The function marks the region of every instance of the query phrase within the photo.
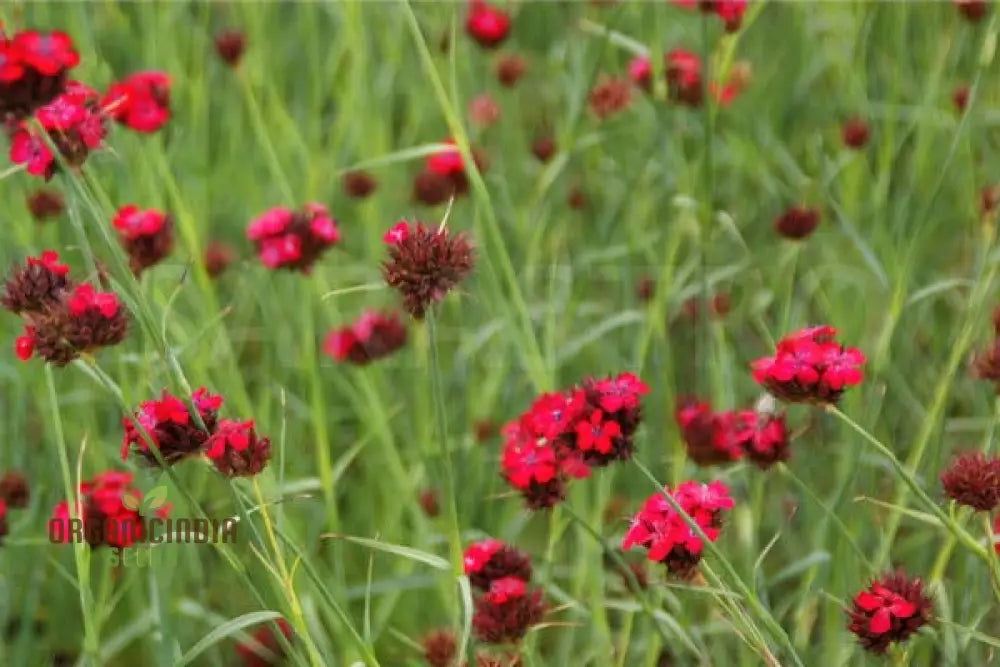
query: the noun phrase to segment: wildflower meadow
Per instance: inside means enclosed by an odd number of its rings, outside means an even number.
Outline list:
[[[1000,410],[1000,69],[996,55],[1000,9],[985,0],[914,2],[730,0],[170,2],[6,2],[0,6],[0,437],[0,666],[605,667],[910,665],[980,667],[1000,660],[1000,460],[996,443]]]

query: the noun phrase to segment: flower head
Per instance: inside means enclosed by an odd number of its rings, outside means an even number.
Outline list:
[[[202,387],[190,397],[204,428],[193,419],[186,404],[164,390],[158,400],[143,401],[132,418],[122,418],[124,432],[121,448],[121,457],[124,461],[130,452],[142,458],[146,464],[153,466],[160,465],[150,447],[150,442],[159,452],[164,461],[168,466],[201,452],[217,423],[217,412],[223,401],[221,396],[210,394]]]
[[[828,326],[807,328],[787,335],[778,342],[774,356],[757,359],[751,365],[754,380],[778,398],[790,402],[835,403],[846,388],[859,384],[863,378],[862,367],[866,360],[864,354],[855,348],[845,347],[834,340],[836,330]]]
[[[133,475],[124,472],[106,471],[80,484],[76,501],[83,524],[83,533],[86,540],[93,548],[104,545],[122,549],[145,539],[143,518],[135,508],[143,496],[140,491],[131,487]],[[68,502],[64,500],[56,505],[49,523],[50,539],[68,541],[73,533],[69,524],[70,514]],[[125,505],[126,496],[134,500],[135,504]],[[167,507],[158,512],[161,517],[167,513]]]
[[[62,197],[57,191],[50,189],[42,188],[31,193],[26,200],[26,204],[29,211],[35,221],[40,222],[57,217],[62,214],[64,207],[64,202]]]
[[[774,222],[774,227],[778,234],[787,239],[797,240],[805,238],[812,234],[819,223],[821,215],[819,209],[800,206],[793,206],[782,213]]]
[[[416,222],[405,227],[405,232],[397,225],[393,234],[387,238],[396,239],[387,243],[388,259],[382,263],[382,272],[386,283],[402,295],[404,308],[417,319],[422,319],[428,307],[439,301],[471,272],[474,261],[474,250],[463,233],[451,233],[445,228],[433,229]]]
[[[1000,504],[1000,458],[987,457],[979,451],[960,455],[954,458],[948,467],[941,473],[940,478],[945,494],[959,504],[968,506],[978,511],[990,512]]]
[[[68,71],[78,64],[79,57],[69,36],[62,31],[41,32],[33,30],[18,31],[13,36],[0,38],[0,120],[8,119],[17,120],[28,116],[37,108],[50,102],[63,91]]]
[[[475,609],[472,621],[474,634],[479,641],[492,644],[516,643],[521,640],[530,628],[540,622],[544,614],[545,608],[540,590],[528,590],[524,581],[512,576],[492,582],[490,592],[481,596],[475,602]]]
[[[463,555],[463,569],[473,586],[484,591],[489,591],[493,583],[504,578],[515,578],[525,582],[530,581],[532,570],[528,556],[515,548],[494,539],[486,539],[467,545]]]
[[[37,257],[28,257],[22,266],[14,267],[5,281],[3,291],[0,295],[0,304],[7,310],[15,314],[42,310],[55,303],[70,285],[67,275],[69,270],[68,266],[61,263],[57,251],[45,250]]]
[[[268,268],[294,270],[308,273],[316,261],[331,247],[337,244],[340,238],[340,233],[335,220],[324,206],[316,203],[307,203],[298,212],[282,207],[276,207],[266,211],[250,223],[246,232],[246,237],[255,244],[260,261]]]
[[[234,68],[238,66],[246,46],[246,35],[242,31],[235,29],[226,29],[216,34],[214,41],[215,50],[220,59],[228,66]]]
[[[507,38],[510,30],[510,18],[506,13],[482,0],[471,0],[465,23],[466,32],[481,46],[485,48],[495,48]]]
[[[14,508],[22,508],[27,507],[29,499],[29,490],[28,483],[24,476],[15,471],[7,471],[0,479],[0,501],[6,503],[7,507]]]
[[[631,101],[631,90],[627,80],[615,78],[604,78],[589,92],[587,100],[590,109],[594,116],[602,120],[628,107]]]
[[[365,171],[357,171],[345,172],[342,178],[342,186],[346,196],[356,199],[364,199],[371,195],[377,188],[377,182],[371,174]]]
[[[254,429],[254,421],[220,420],[216,430],[206,442],[205,454],[222,474],[229,477],[244,476],[253,476],[261,472],[268,462],[271,455],[269,438],[259,437]]]
[[[468,116],[473,124],[483,127],[489,127],[499,120],[501,112],[500,106],[490,93],[484,92],[474,97],[469,101],[468,108]]]
[[[158,263],[172,251],[174,242],[172,221],[169,214],[153,209],[142,210],[131,204],[120,207],[112,220],[113,227],[118,231],[121,242],[129,258],[131,269],[137,276],[144,270]]]
[[[454,634],[449,630],[444,629],[431,631],[421,641],[424,659],[430,667],[452,667],[457,651],[457,644]]]
[[[161,128],[170,119],[170,94],[171,78],[166,73],[159,71],[143,71],[131,74],[123,80],[112,84],[103,98],[101,105],[110,117],[132,130],[143,133],[152,133]]]
[[[984,18],[988,10],[988,6],[986,0],[952,0],[956,8],[969,22],[977,23]]]
[[[665,72],[671,99],[681,104],[691,107],[698,107],[702,104],[703,98],[702,66],[700,58],[693,52],[683,49],[674,49],[665,54]]]
[[[528,69],[527,61],[522,57],[516,54],[511,54],[502,56],[497,60],[496,69],[496,74],[498,82],[505,87],[513,87]]]
[[[842,126],[841,131],[842,140],[845,146],[854,149],[861,149],[866,145],[869,139],[869,125],[863,118],[857,117],[848,119]]]
[[[922,594],[922,581],[918,578],[910,578],[899,570],[885,575],[880,579],[872,582],[868,588],[856,594],[847,613],[849,618],[848,629],[857,636],[862,648],[878,654],[884,653],[891,643],[904,641],[921,627],[931,621],[932,600]]]
[[[323,344],[323,351],[336,361],[362,365],[389,355],[404,345],[407,337],[405,328],[395,313],[386,314],[368,310],[363,313],[356,322],[348,326],[333,330],[328,333]]]
[[[206,246],[203,260],[205,269],[210,277],[215,278],[222,274],[231,263],[237,259],[236,251],[228,244],[219,240],[212,240]]]

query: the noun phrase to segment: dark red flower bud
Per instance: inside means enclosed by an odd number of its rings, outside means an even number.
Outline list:
[[[41,188],[30,194],[26,200],[26,204],[29,211],[33,218],[37,222],[41,222],[61,215],[64,209],[64,202],[62,197],[57,191],[46,188]]]
[[[517,54],[513,54],[503,56],[497,61],[496,70],[496,75],[500,84],[506,87],[513,87],[521,77],[526,73],[528,65],[526,60]]]
[[[555,141],[550,135],[537,137],[532,143],[531,150],[533,155],[540,161],[544,163],[549,161],[555,153],[557,149]]]
[[[57,302],[70,285],[67,278],[68,266],[60,263],[58,254],[54,251],[46,250],[37,257],[27,257],[24,265],[12,269],[4,285],[4,290],[0,298],[0,303],[4,308],[13,313],[41,311]]]
[[[867,143],[869,139],[869,127],[867,122],[861,118],[851,118],[844,122],[841,131],[843,143],[848,147],[854,149],[859,149],[864,147]]]
[[[606,78],[594,87],[588,95],[588,104],[592,113],[599,119],[604,119],[628,107],[631,101],[631,86],[626,79]]]
[[[475,602],[475,610],[472,621],[474,634],[479,641],[492,644],[518,643],[531,627],[538,624],[542,620],[545,610],[541,590],[528,591],[522,580],[511,577],[493,582],[490,593],[480,596]]]
[[[932,600],[922,594],[922,581],[918,578],[910,579],[900,569],[884,576],[856,595],[852,602],[852,607],[847,612],[849,619],[848,630],[856,635],[863,648],[878,655],[884,653],[891,643],[904,641],[931,621]]]
[[[987,13],[988,7],[986,0],[953,0],[957,10],[969,21],[975,23],[983,19]]]
[[[15,471],[8,471],[0,480],[0,500],[6,503],[8,507],[15,508],[23,508],[27,506],[29,499],[29,489],[27,481],[21,474]]]
[[[787,210],[775,220],[774,226],[778,234],[788,239],[798,240],[808,237],[816,228],[820,220],[820,213],[818,209],[801,206],[793,206]]]
[[[236,252],[229,244],[214,239],[207,244],[204,254],[204,263],[205,269],[210,277],[215,278],[222,274],[231,263],[236,260]]]
[[[377,182],[371,174],[365,171],[349,171],[344,174],[342,178],[342,186],[345,193],[348,197],[359,199],[365,199],[375,191],[377,187]]]
[[[642,277],[636,285],[636,296],[640,301],[647,302],[651,300],[653,296],[655,285],[655,281],[648,277]]]
[[[418,503],[426,516],[430,518],[436,518],[440,512],[440,505],[436,491],[432,488],[425,488],[418,494]]]
[[[452,667],[458,650],[456,639],[450,630],[443,629],[430,632],[422,639],[423,656],[430,667]]]
[[[567,198],[567,203],[570,208],[576,210],[581,210],[586,208],[589,202],[588,198],[581,188],[575,186],[570,191]]]
[[[246,39],[245,34],[241,31],[233,29],[226,29],[217,34],[214,40],[215,50],[224,63],[231,67],[237,67],[241,59],[246,46]]]
[[[980,452],[961,454],[954,458],[948,467],[941,473],[940,478],[945,494],[957,503],[971,507],[978,511],[990,512],[1000,504],[1000,459],[993,457],[988,458]]]
[[[964,112],[967,105],[970,93],[970,88],[966,85],[962,85],[957,87],[956,87],[952,93],[951,99],[954,106],[959,113]]]
[[[448,177],[425,169],[416,176],[413,183],[413,199],[428,206],[436,206],[449,200],[455,193],[455,188],[452,182]]]

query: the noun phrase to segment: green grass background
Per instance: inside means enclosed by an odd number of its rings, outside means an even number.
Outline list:
[[[406,5],[397,3],[7,3],[0,11],[6,26],[66,29],[83,55],[75,76],[98,88],[136,69],[163,69],[173,77],[173,119],[159,135],[140,136],[117,127],[81,177],[55,177],[72,210],[52,225],[32,222],[22,202],[39,181],[17,173],[0,184],[0,265],[55,247],[85,276],[91,252],[106,263],[141,316],[126,343],[96,358],[129,407],[185,380],[226,396],[225,416],[252,418],[275,443],[275,459],[259,481],[268,517],[289,539],[270,541],[254,488],[241,481],[231,486],[197,461],[179,465],[168,485],[176,516],[194,513],[178,483],[213,517],[243,512],[237,571],[212,546],[176,544],[153,552],[153,566],[112,572],[106,554],[47,544],[44,523],[65,492],[58,456],[61,426],[73,476],[120,466],[121,406],[81,363],[48,375],[42,363],[0,354],[0,469],[22,469],[33,487],[30,508],[11,512],[11,532],[0,552],[0,665],[48,665],[60,651],[85,664],[171,666],[216,628],[195,665],[232,664],[232,631],[252,611],[300,612],[313,646],[296,639],[293,664],[420,664],[411,641],[462,616],[461,598],[445,563],[327,537],[331,533],[372,538],[447,558],[448,522],[423,516],[415,500],[420,489],[441,486],[426,326],[414,325],[406,349],[364,369],[336,365],[318,352],[323,333],[370,307],[393,307],[396,295],[378,288],[383,231],[401,217],[440,221],[445,209],[415,205],[409,185],[421,162],[411,149],[442,141],[460,124],[466,139],[490,155],[483,186],[453,205],[448,226],[468,232],[480,250],[476,272],[439,310],[437,338],[462,540],[494,535],[528,550],[554,611],[524,644],[526,665],[655,665],[664,650],[676,664],[757,665],[768,647],[780,664],[871,665],[846,631],[842,605],[875,574],[896,563],[929,583],[939,620],[894,657],[905,665],[983,665],[991,661],[1000,632],[986,567],[926,518],[862,499],[920,509],[897,474],[854,433],[820,412],[793,407],[789,423],[804,428],[788,465],[763,472],[743,464],[705,472],[686,461],[672,416],[676,396],[697,391],[723,409],[751,404],[760,393],[746,370],[785,330],[828,322],[869,356],[865,382],[842,400],[843,411],[887,444],[938,501],[937,472],[953,449],[993,447],[996,411],[992,389],[966,374],[967,354],[989,337],[998,257],[993,222],[979,220],[978,188],[1000,179],[995,17],[972,27],[947,3],[755,3],[736,37],[722,37],[720,22],[655,1],[598,7],[583,3],[519,3],[505,51],[526,56],[531,69],[514,90],[498,86],[492,56],[462,34],[462,5],[420,3],[412,8],[424,40],[417,41]],[[565,509],[528,514],[498,476],[499,440],[475,443],[473,422],[512,419],[540,392],[622,369],[636,371],[650,386],[636,454],[662,483],[723,478],[738,500],[700,590],[656,579],[642,606],[603,563],[602,546],[615,549],[630,513],[656,488],[632,463],[610,468],[574,485]],[[600,123],[586,112],[586,94],[600,74],[622,74],[631,55],[626,37],[656,53],[674,48],[711,49],[718,72],[738,58],[753,63],[753,84],[728,108],[692,112],[637,93],[629,110]],[[312,201],[330,205],[344,237],[308,277],[264,270],[242,235],[247,222],[267,207]],[[113,261],[121,253],[106,237],[112,208],[127,203],[160,207],[175,215],[178,243],[172,257],[134,283]],[[824,217],[815,235],[798,245],[777,238],[771,222],[787,205],[819,205]],[[730,295],[733,310],[701,331],[681,309],[707,287]],[[241,260],[213,283],[198,262],[209,239],[225,239],[240,249]],[[372,160],[379,190],[365,202],[349,201],[339,188],[342,171]],[[245,30],[249,47],[237,73],[216,58],[211,37],[224,26]],[[496,96],[502,118],[486,130],[467,124],[466,103],[482,91]],[[852,114],[870,119],[873,139],[860,153],[841,147],[839,123]],[[548,128],[561,150],[542,166],[529,153],[530,140]],[[960,83],[976,84],[967,115],[955,113],[949,94]],[[656,279],[655,299],[644,305],[633,291],[642,276]],[[572,211],[565,199],[576,184],[588,195],[589,208]],[[21,326],[8,314],[2,321],[8,347]],[[621,514],[602,519],[612,496],[626,499]],[[160,482],[149,471],[135,470],[143,490]],[[978,536],[979,521],[958,517]],[[454,30],[448,53],[437,47]]]

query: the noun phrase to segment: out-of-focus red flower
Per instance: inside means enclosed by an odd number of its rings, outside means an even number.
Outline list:
[[[957,9],[969,22],[978,22],[984,18],[988,10],[988,3],[984,0],[952,0]]]
[[[166,73],[159,71],[143,71],[131,74],[121,81],[111,84],[101,103],[107,114],[119,123],[137,132],[148,133],[158,131],[171,117],[170,102],[170,94],[171,78]]]
[[[206,443],[205,453],[215,466],[217,470],[228,477],[246,476],[250,477],[260,473],[271,458],[270,442],[268,438],[257,436],[253,420],[242,421],[236,420],[220,420],[216,429]]]
[[[389,355],[406,343],[406,329],[395,313],[387,314],[366,310],[355,323],[348,326],[333,330],[328,333],[323,344],[323,351],[336,361],[363,365]]]
[[[747,8],[747,0],[698,0],[698,4],[701,10],[705,12],[714,12],[719,18],[723,22],[726,32],[731,33],[738,31],[741,26],[743,16]],[[675,4],[681,5],[694,4],[684,0],[674,0]]]
[[[505,12],[489,4],[483,0],[470,0],[465,26],[467,33],[481,46],[485,48],[494,48],[500,45],[508,36],[510,29],[510,18]]]
[[[8,37],[0,38],[0,120],[18,120],[26,117],[39,107],[49,103],[62,93],[68,71],[78,64],[79,57],[69,36],[65,32],[55,31],[45,33],[26,29]]]
[[[970,88],[966,85],[960,85],[954,89],[951,96],[952,102],[956,110],[960,113],[965,111],[968,101],[970,93]]]
[[[240,642],[236,644],[235,651],[241,662],[242,667],[271,667],[281,664],[284,659],[284,651],[270,623],[258,627],[251,635],[254,643]],[[288,622],[284,618],[274,621],[281,633],[287,641],[292,639],[292,630]]]
[[[528,556],[515,548],[495,539],[486,539],[468,544],[463,554],[463,569],[473,586],[483,591],[490,591],[493,582],[506,578],[515,578],[525,582],[530,581],[532,570]]]
[[[676,512],[661,492],[648,497],[644,504],[633,518],[621,544],[623,551],[639,545],[647,550],[647,558],[651,561],[664,563],[671,574],[685,578],[691,576],[701,557],[703,546],[702,539],[692,531],[681,515]],[[717,539],[722,523],[722,511],[731,509],[734,504],[727,487],[720,481],[704,484],[688,480],[678,485],[675,490],[663,489],[697,525],[709,540],[713,542]]]
[[[899,570],[887,574],[875,581],[866,589],[856,594],[847,612],[849,620],[848,629],[858,637],[859,642],[864,649],[877,654],[885,653],[890,644],[905,641],[921,627],[931,621],[932,600],[923,595],[921,579],[908,577]]]
[[[538,137],[533,140],[531,147],[532,154],[540,161],[544,163],[549,161],[556,152],[557,148],[554,138],[550,135],[546,134]]]
[[[865,120],[859,117],[853,117],[844,122],[841,129],[841,133],[843,142],[848,148],[857,149],[863,148],[867,143],[869,139],[869,125]]]
[[[57,217],[62,214],[64,207],[64,202],[62,197],[57,191],[46,188],[41,188],[31,193],[26,200],[26,204],[29,211],[35,221],[40,222]]]
[[[215,278],[222,274],[229,265],[237,258],[236,251],[227,243],[217,240],[212,240],[206,246],[203,260],[206,271],[210,277]]]
[[[119,208],[111,222],[119,234],[122,245],[129,257],[130,267],[136,275],[158,263],[172,251],[174,242],[172,220],[168,214],[154,209],[141,210],[137,206],[130,204]]]
[[[774,227],[777,233],[787,239],[797,240],[809,237],[819,224],[821,216],[819,209],[803,206],[792,206],[785,211],[774,221]]]
[[[527,61],[522,57],[516,54],[509,54],[501,57],[497,60],[496,69],[496,75],[499,83],[506,87],[511,87],[515,85],[520,78],[524,75],[528,68]]]
[[[567,205],[574,210],[581,210],[587,208],[589,201],[587,195],[578,185],[571,188],[567,197]]]
[[[468,114],[471,122],[476,125],[487,127],[495,123],[500,117],[500,107],[490,93],[486,92],[478,95],[471,99],[468,105]],[[437,173],[443,173],[438,170]]]
[[[24,476],[15,471],[9,471],[0,478],[0,501],[3,501],[9,508],[23,508],[27,507],[29,499],[29,490],[28,483]]]
[[[702,67],[700,58],[692,52],[682,49],[673,49],[665,55],[665,68],[669,91],[671,98],[679,103],[692,107],[697,107],[701,105],[703,98]]]
[[[377,182],[371,174],[365,171],[351,171],[345,173],[342,178],[342,184],[344,192],[351,198],[360,199],[364,199],[371,195],[377,188]]]
[[[216,52],[222,61],[229,66],[234,68],[238,66],[246,46],[246,36],[242,31],[234,29],[225,29],[217,34],[214,39],[214,44]]]
[[[751,364],[753,379],[776,397],[787,402],[831,404],[837,402],[845,389],[861,383],[863,376],[861,368],[866,360],[864,354],[856,348],[843,346],[835,340],[836,329],[825,325],[803,329],[787,335],[778,342],[773,356],[758,359]]]
[[[615,78],[604,78],[588,93],[588,104],[591,111],[598,119],[604,119],[627,108],[631,101],[631,90],[627,80]]]
[[[440,512],[440,506],[437,493],[433,488],[425,488],[418,494],[418,503],[426,516],[430,518],[434,518],[438,516]]]
[[[246,237],[255,244],[260,261],[269,269],[286,269],[309,273],[313,265],[325,252],[339,241],[340,233],[335,220],[326,207],[316,203],[307,203],[297,212],[284,207],[276,207],[266,211],[250,223],[246,232]]]
[[[450,630],[443,629],[433,631],[424,636],[421,642],[424,658],[430,667],[453,667],[454,661],[457,651],[457,642],[454,635]]]

